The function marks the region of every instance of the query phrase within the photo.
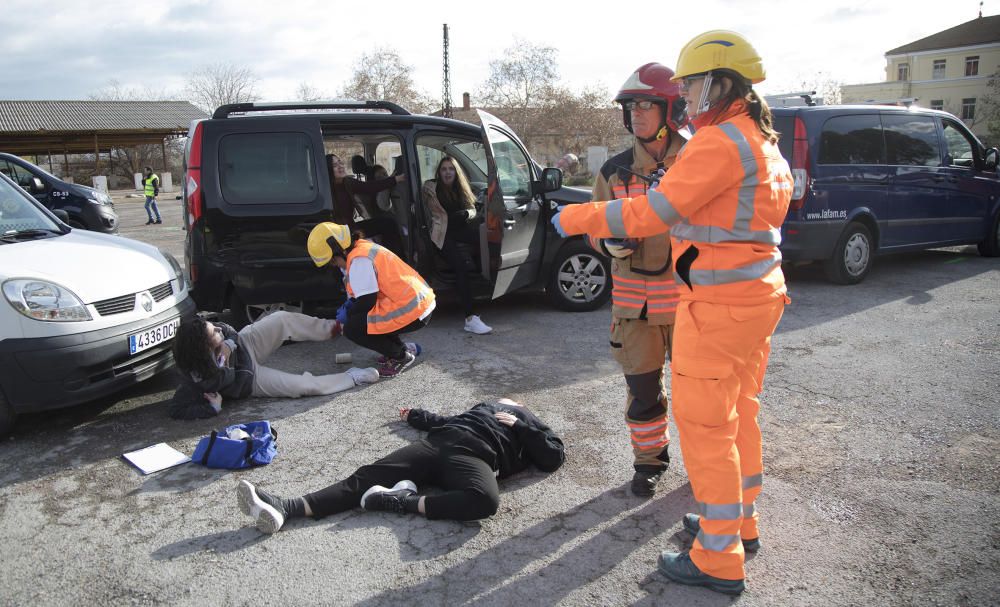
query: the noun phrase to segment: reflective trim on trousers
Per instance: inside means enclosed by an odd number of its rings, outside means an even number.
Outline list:
[[[742,489],[744,490],[752,488],[762,486],[762,473],[758,473],[758,474],[747,476],[742,477]]]
[[[641,305],[645,302],[645,298],[628,297],[621,294],[613,291],[613,298],[616,303],[630,304],[637,305]]]
[[[778,246],[781,242],[780,230],[776,228],[757,231],[736,227],[731,230],[716,226],[691,225],[685,221],[671,228],[671,236],[678,239],[707,243],[718,243],[735,241],[744,242],[754,242]]]
[[[710,504],[698,502],[699,515],[704,519],[711,520],[737,520],[741,518],[743,510],[743,505],[739,503],[735,504]]]
[[[765,276],[781,263],[781,252],[776,248],[768,258],[738,268],[726,270],[690,270],[689,278],[692,285],[709,286],[725,284],[759,279]],[[679,280],[679,276],[675,273]]]
[[[756,513],[755,502],[748,504],[743,506],[743,518],[747,519],[748,518],[752,518]]]
[[[697,539],[705,549],[718,552],[723,552],[730,546],[742,540],[740,535],[718,535],[705,533],[702,529],[697,535]]]
[[[634,445],[640,448],[661,447],[669,443],[669,439],[660,439],[649,441],[638,441],[633,438],[631,442]]]
[[[628,423],[629,428],[634,432],[649,432],[657,430],[661,430],[667,426],[667,422],[665,419],[656,421],[646,424],[640,424]]]
[[[683,218],[681,214],[676,210],[663,193],[656,189],[652,189],[647,194],[647,199],[651,207],[663,223],[669,226],[673,226],[679,223]]]

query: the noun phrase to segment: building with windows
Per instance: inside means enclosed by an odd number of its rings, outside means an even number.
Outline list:
[[[886,52],[886,82],[848,85],[842,87],[843,103],[863,103],[916,104],[920,106],[947,111],[962,119],[977,136],[984,138],[988,130],[982,110],[983,98],[987,95],[989,79],[1000,70],[1000,15],[978,18]]]

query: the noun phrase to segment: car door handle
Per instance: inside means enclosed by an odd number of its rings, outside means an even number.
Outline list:
[[[504,219],[503,224],[504,222],[504,227],[507,229],[513,229],[513,228],[516,224],[516,220],[511,218],[507,219]]]
[[[934,175],[933,177],[932,175],[932,180],[937,183],[943,182],[945,178],[942,176]]]
[[[953,176],[949,176],[951,177],[948,177],[948,181],[951,183],[958,183],[958,178]]]

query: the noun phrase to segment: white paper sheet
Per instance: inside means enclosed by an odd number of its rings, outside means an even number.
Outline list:
[[[123,457],[139,469],[144,474],[148,474],[181,464],[189,462],[191,458],[164,443],[159,443],[146,448],[123,454]]]

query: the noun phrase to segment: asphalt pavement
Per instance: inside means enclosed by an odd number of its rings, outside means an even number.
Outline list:
[[[792,301],[776,333],[762,400],[765,476],[760,500],[762,550],[747,560],[748,590],[738,599],[670,583],[654,570],[658,551],[685,549],[691,541],[679,522],[694,506],[673,424],[673,461],[656,497],[645,501],[628,493],[632,457],[623,417],[625,384],[607,349],[609,307],[579,315],[551,309],[542,294],[516,294],[482,306],[481,316],[495,331],[484,337],[463,332],[460,311],[442,304],[430,326],[413,335],[425,352],[402,376],[331,396],[296,399],[252,399],[228,405],[217,419],[178,422],[167,417],[174,382],[164,375],[97,403],[21,418],[12,435],[0,442],[0,535],[5,539],[0,569],[0,604],[342,605],[761,605],[983,605],[1000,603],[1000,419],[1000,263],[966,247],[879,258],[865,282],[848,288],[827,284],[819,267],[790,268],[787,273]],[[421,435],[398,421],[397,408],[405,405],[456,414],[480,400],[502,395],[526,404],[564,438],[567,463],[552,475],[531,471],[502,483],[498,515],[474,524],[355,510],[317,521],[295,521],[274,536],[261,535],[238,510],[234,488],[242,478],[282,495],[300,495],[324,486]],[[268,418],[279,431],[278,456],[270,466],[244,471],[207,470],[192,463],[143,477],[120,454],[163,441],[189,454],[200,437],[225,424]],[[115,196],[123,236],[155,243],[184,260],[179,200],[161,199],[162,225],[146,226],[141,199]],[[334,362],[336,352],[352,352],[355,366],[374,365],[374,355],[342,339],[284,346],[268,364],[291,371],[334,372],[347,368]]]

